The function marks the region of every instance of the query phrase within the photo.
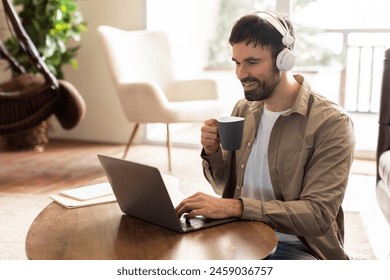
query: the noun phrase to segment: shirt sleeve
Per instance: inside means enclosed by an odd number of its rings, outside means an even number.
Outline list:
[[[210,156],[206,155],[203,148],[201,153],[203,173],[208,182],[210,183],[214,190],[217,194],[221,195],[224,189],[224,186],[227,179],[228,174],[227,170],[227,163],[224,158],[223,153],[220,147],[215,154]]]

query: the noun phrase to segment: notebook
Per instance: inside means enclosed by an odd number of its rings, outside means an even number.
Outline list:
[[[102,197],[107,196],[113,194],[112,188],[111,187],[108,183],[104,182],[105,183],[101,183],[82,187],[75,188],[67,190],[60,191],[60,195],[61,195],[74,199],[81,201],[85,201]]]
[[[236,220],[236,218],[218,219],[209,219],[201,216],[187,220],[184,216],[180,218],[177,216],[173,202],[168,192],[161,174],[158,169],[154,167],[103,155],[98,155],[98,158],[110,183],[120,208],[123,213],[134,217],[169,229],[174,231],[183,233],[218,225]]]

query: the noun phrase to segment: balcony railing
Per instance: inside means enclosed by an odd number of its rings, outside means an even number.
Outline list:
[[[345,58],[345,62],[341,72],[339,96],[339,103],[350,112],[363,113],[378,113],[379,109],[380,92],[381,88],[384,53],[386,49],[390,47],[390,29],[328,29],[326,33],[338,33],[342,35],[342,54]]]

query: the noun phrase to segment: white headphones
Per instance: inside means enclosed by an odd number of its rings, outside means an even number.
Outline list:
[[[277,68],[281,71],[290,71],[294,67],[295,61],[295,55],[292,49],[292,44],[294,43],[294,39],[291,35],[290,30],[286,22],[283,18],[278,16],[276,13],[269,11],[260,11],[255,12],[259,17],[265,20],[273,26],[283,36],[282,41],[283,45],[286,46],[278,55],[276,59],[276,64]]]

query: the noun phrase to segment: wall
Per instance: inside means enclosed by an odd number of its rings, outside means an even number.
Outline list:
[[[73,83],[85,99],[87,106],[87,113],[85,119],[75,128],[68,131],[62,129],[54,118],[49,133],[52,138],[57,138],[87,140],[116,143],[126,143],[133,125],[127,122],[125,117],[122,111],[106,67],[100,42],[96,30],[99,25],[110,25],[126,29],[145,29],[145,0],[78,0],[80,10],[88,24],[88,32],[82,34],[81,45],[78,55],[79,68],[76,70],[69,66],[64,67],[64,71],[66,79]]]
[[[207,65],[208,48],[208,44],[215,32],[216,25],[218,20],[216,16],[219,6],[220,1],[198,0],[188,0],[184,1],[180,0],[147,0],[147,29],[152,30],[164,30],[170,40],[173,57],[173,64],[176,77],[184,79],[202,75],[205,65]],[[167,15],[162,18],[161,14]]]

